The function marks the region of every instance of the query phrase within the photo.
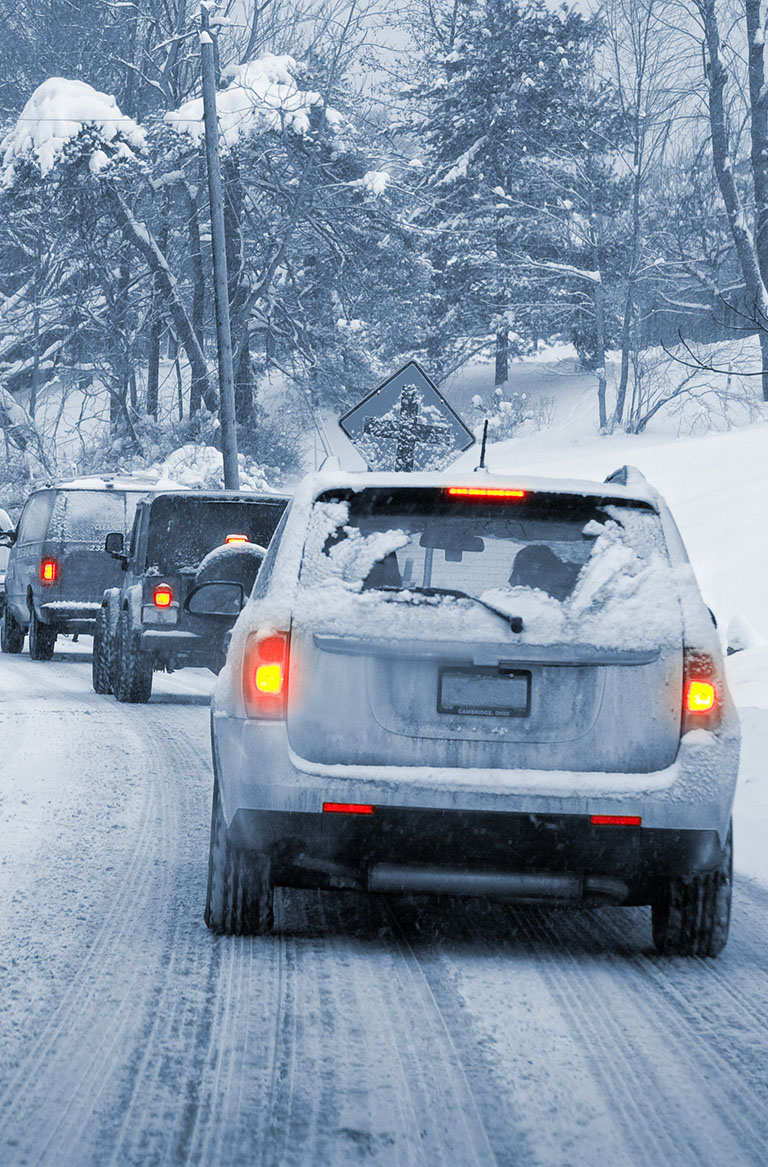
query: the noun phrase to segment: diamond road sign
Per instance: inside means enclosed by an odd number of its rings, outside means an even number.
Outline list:
[[[472,433],[415,361],[411,361],[339,419],[339,424],[371,469],[405,471],[442,469],[476,441]]]

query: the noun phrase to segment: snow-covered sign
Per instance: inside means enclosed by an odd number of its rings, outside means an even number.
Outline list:
[[[472,433],[415,361],[411,361],[339,419],[339,424],[371,469],[405,471],[442,469],[476,441]]]

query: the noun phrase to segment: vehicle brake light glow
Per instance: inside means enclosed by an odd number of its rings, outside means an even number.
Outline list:
[[[153,601],[156,607],[161,608],[168,608],[171,604],[173,600],[173,591],[169,584],[161,584],[155,587],[153,594]]]
[[[687,648],[684,653],[683,687],[682,734],[694,729],[716,730],[720,720],[720,702],[716,685],[717,671],[714,660],[709,654]]]
[[[323,811],[327,813],[340,813],[362,815],[370,815],[374,813],[375,807],[369,804],[338,803],[334,802],[323,802]]]
[[[526,491],[519,489],[513,489],[494,487],[456,487],[447,487],[446,493],[450,496],[454,497],[494,499],[520,499],[526,497]]]
[[[286,709],[289,657],[289,637],[287,633],[278,632],[267,636],[253,635],[248,639],[244,656],[243,695],[247,713],[250,717],[280,719],[285,717]]]
[[[641,816],[623,815],[592,815],[590,820],[592,825],[609,826],[639,826],[643,823]]]
[[[693,680],[687,686],[685,707],[689,713],[706,713],[714,707],[716,696],[715,687],[708,682]]]
[[[248,536],[244,534],[230,534],[226,536],[225,544],[240,544],[249,542]]]
[[[56,560],[50,558],[42,560],[40,570],[41,581],[48,584],[56,582],[58,578],[58,564]]]

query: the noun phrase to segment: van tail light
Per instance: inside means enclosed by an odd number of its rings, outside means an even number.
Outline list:
[[[167,584],[159,584],[154,588],[153,595],[153,601],[155,606],[159,608],[169,608],[173,600],[173,590],[171,586]]]
[[[276,632],[268,635],[252,634],[247,641],[244,658],[243,694],[247,715],[254,718],[283,719],[286,715],[290,638],[288,633]]]
[[[59,574],[59,566],[57,561],[52,558],[46,558],[41,561],[40,570],[40,579],[43,584],[52,584],[57,582]]]
[[[716,683],[716,668],[712,657],[708,654],[686,649],[684,655],[682,733],[698,728],[712,730],[718,728],[720,721],[720,701]]]

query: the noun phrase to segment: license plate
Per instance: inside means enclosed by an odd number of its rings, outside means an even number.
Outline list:
[[[438,712],[459,715],[511,718],[528,716],[530,711],[530,672],[486,667],[467,667],[463,668],[442,668],[439,674],[438,701]]]

